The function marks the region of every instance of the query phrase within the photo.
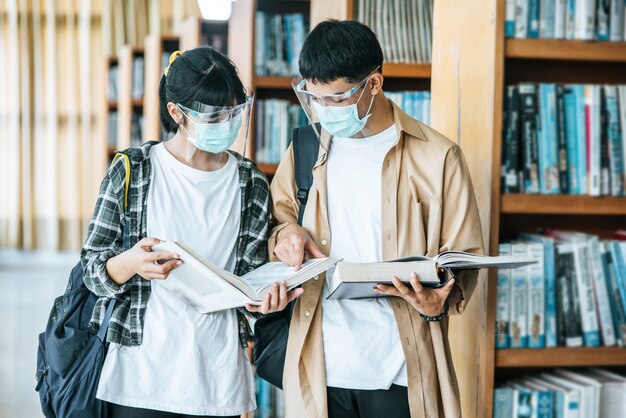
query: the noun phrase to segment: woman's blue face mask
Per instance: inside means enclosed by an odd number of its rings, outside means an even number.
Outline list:
[[[242,112],[223,122],[203,123],[195,121],[187,115],[185,111],[181,109],[182,114],[194,125],[194,133],[193,137],[185,127],[181,125],[187,134],[187,139],[197,148],[203,151],[215,154],[223,152],[229,149],[236,139],[242,124]]]

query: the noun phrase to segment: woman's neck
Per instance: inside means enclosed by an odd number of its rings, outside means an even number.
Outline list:
[[[180,162],[195,169],[206,171],[216,171],[222,168],[228,160],[228,155],[226,151],[219,154],[214,154],[198,149],[187,140],[184,133],[179,129],[175,136],[163,144],[169,152]]]

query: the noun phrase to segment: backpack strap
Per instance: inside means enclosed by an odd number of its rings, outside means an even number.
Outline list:
[[[130,182],[131,170],[130,157],[124,153],[117,152],[113,158],[112,165],[120,158],[124,158],[125,168],[125,186],[124,205],[124,209],[127,210],[128,208],[128,201]]]
[[[302,225],[304,212],[308,198],[308,194],[313,182],[313,177],[312,170],[318,158],[319,146],[319,142],[312,125],[294,129],[292,138],[294,161],[294,171],[297,190],[297,197],[300,204],[298,216],[298,224]]]

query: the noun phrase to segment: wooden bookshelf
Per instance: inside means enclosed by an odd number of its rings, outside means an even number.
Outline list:
[[[230,25],[229,22],[204,20],[198,17],[190,17],[184,21],[181,28],[180,43],[181,50],[189,50],[200,46],[211,45],[225,54],[228,54],[227,40]],[[216,39],[223,39],[223,45],[215,43]]]
[[[164,65],[163,58],[165,54],[169,60],[169,54],[179,49],[180,45],[180,37],[173,35],[163,35],[158,33],[147,36],[144,43],[145,75],[144,102],[144,118],[143,141],[158,140],[162,140],[162,133],[160,117],[160,110],[159,87],[165,66]]]
[[[132,122],[134,114],[143,114],[144,99],[133,98],[132,92],[133,88],[133,62],[136,57],[144,55],[144,49],[126,45],[120,48],[118,55],[118,120],[117,149],[123,150],[132,146],[131,142]]]
[[[517,58],[547,60],[582,61],[607,62],[619,62],[626,63],[626,42],[595,42],[571,40],[520,39],[506,39],[505,44],[505,56],[508,58]]]
[[[256,88],[261,89],[279,89],[292,90],[292,86],[291,84],[293,77],[283,77],[261,76],[255,76],[254,81]]]
[[[620,197],[602,196],[598,197],[571,195],[541,195],[519,194],[503,194],[501,202],[501,213],[506,214],[533,214],[578,215],[582,216],[591,215],[626,215],[626,197]]]
[[[622,366],[626,365],[626,348],[620,347],[580,347],[576,348],[556,347],[557,348],[534,349],[506,349],[496,350],[496,357],[495,364],[497,368],[518,368],[535,367],[539,368],[562,367],[601,366]]]
[[[265,174],[268,176],[271,176],[275,175],[278,165],[276,164],[272,164],[258,163],[257,165],[260,170]]]
[[[386,77],[397,78],[420,79],[427,79],[431,78],[432,68],[430,64],[409,64],[387,63],[383,63],[383,75]]]
[[[117,112],[118,108],[118,100],[110,98],[108,94],[109,84],[111,81],[109,80],[111,69],[119,66],[118,57],[107,57],[104,61],[104,71],[103,71],[105,83],[103,87],[106,90],[104,95],[105,99],[102,109],[101,116],[102,114],[102,139],[104,158],[105,163],[102,167],[108,167],[108,163],[112,158],[116,147],[109,143],[109,136],[118,134],[109,132],[109,123],[111,112]],[[119,91],[119,83],[116,83],[117,87]]]

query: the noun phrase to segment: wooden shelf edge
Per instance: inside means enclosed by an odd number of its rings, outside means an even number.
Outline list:
[[[432,70],[431,64],[409,64],[389,63],[385,63],[383,66],[383,74],[385,77],[396,78],[411,78],[426,79],[431,78]]]
[[[284,76],[256,76],[254,80],[256,88],[276,89],[280,89],[291,90],[292,88],[291,82],[294,77]]]
[[[626,42],[599,42],[572,40],[521,39],[505,39],[505,56],[508,58],[518,58],[552,60],[582,61],[619,62],[626,63]]]
[[[257,163],[257,167],[266,175],[268,176],[272,176],[276,173],[278,166],[277,164]]]
[[[572,348],[559,347],[555,348],[533,349],[502,349],[496,350],[495,361],[496,368],[550,367],[570,367],[593,366],[626,366],[626,348],[620,347],[600,347],[592,348],[588,347]]]
[[[614,196],[602,196],[598,197],[588,196],[566,195],[544,195],[522,194],[503,194],[501,198],[501,212],[505,214],[550,214],[573,215],[626,215],[626,196],[612,197]]]

